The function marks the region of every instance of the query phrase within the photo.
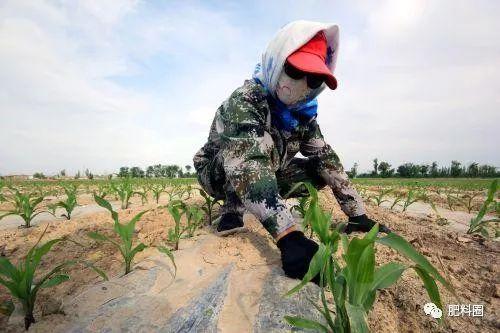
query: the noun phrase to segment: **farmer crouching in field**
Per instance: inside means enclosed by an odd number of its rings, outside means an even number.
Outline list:
[[[345,232],[368,231],[376,223],[366,216],[362,200],[350,182],[336,153],[324,140],[317,122],[317,95],[327,87],[334,90],[338,84],[332,73],[335,68],[338,46],[338,26],[314,22],[296,21],[287,25],[280,30],[269,44],[251,80],[247,80],[229,96],[218,109],[210,129],[208,141],[194,156],[194,164],[201,186],[213,197],[224,200],[217,230],[220,235],[229,234],[243,227],[243,212],[247,211],[255,215],[267,230],[277,241],[277,245],[281,252],[282,265],[286,275],[293,278],[302,278],[307,271],[311,259],[319,247],[315,242],[307,238],[295,225],[295,221],[285,203],[283,197],[295,183],[303,181],[312,183],[318,189],[329,186],[349,220]],[[381,232],[389,232],[386,227],[380,226]],[[299,151],[305,158],[294,157]]]

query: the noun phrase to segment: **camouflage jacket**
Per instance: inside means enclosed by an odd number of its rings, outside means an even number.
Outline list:
[[[264,89],[253,80],[246,80],[244,85],[234,91],[228,99],[218,108],[210,130],[208,141],[194,157],[195,169],[200,164],[205,164],[203,159],[211,159],[218,153],[222,154],[225,174],[247,210],[254,214],[264,225],[271,234],[281,233],[295,223],[279,194],[275,173],[286,168],[291,159],[299,152],[306,157],[316,156],[321,162],[321,176],[331,188],[343,211],[349,216],[358,216],[366,213],[361,199],[350,182],[336,153],[324,140],[318,124],[314,118],[308,124],[301,124],[291,132],[278,130],[271,122],[271,112]]]

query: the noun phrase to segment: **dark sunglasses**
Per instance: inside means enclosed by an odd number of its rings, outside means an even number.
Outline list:
[[[303,78],[305,75],[308,87],[312,89],[316,89],[320,87],[323,83],[325,78],[321,75],[313,74],[309,74],[302,71],[301,71],[287,62],[286,62],[284,66],[284,70],[287,75],[291,78],[295,80],[299,80]]]

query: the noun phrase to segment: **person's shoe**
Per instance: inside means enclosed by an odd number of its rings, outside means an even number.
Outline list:
[[[226,213],[221,216],[218,220],[216,231],[217,236],[225,236],[239,232],[245,231],[246,229],[244,226],[242,216],[235,213]]]
[[[349,217],[349,222],[345,228],[343,232],[347,234],[354,232],[369,232],[377,222],[372,220],[365,215],[360,215],[362,216]],[[379,232],[389,234],[387,233],[393,232],[389,228],[384,225],[379,223]]]

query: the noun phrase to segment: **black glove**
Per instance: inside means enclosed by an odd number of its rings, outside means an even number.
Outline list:
[[[281,252],[282,267],[287,277],[298,279],[302,279],[308,270],[310,261],[319,248],[318,244],[304,236],[303,232],[299,231],[293,231],[278,240],[277,245]],[[319,285],[319,273],[312,281]]]
[[[349,234],[356,231],[366,232],[370,231],[376,222],[367,217],[366,214],[354,217],[349,217],[349,222],[344,230],[344,233]],[[382,224],[379,224],[379,232],[390,233],[391,231],[389,228]]]

